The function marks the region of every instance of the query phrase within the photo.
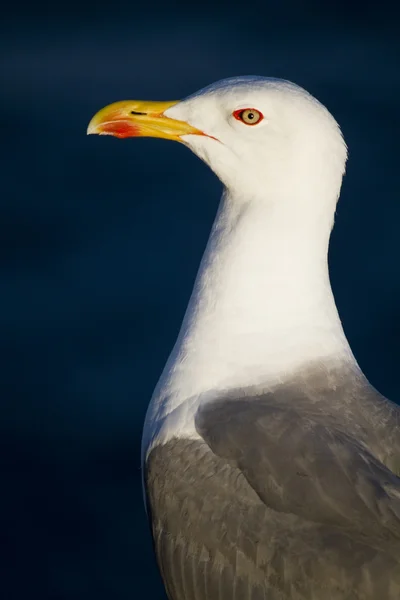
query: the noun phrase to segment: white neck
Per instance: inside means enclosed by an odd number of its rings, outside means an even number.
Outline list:
[[[286,203],[283,197],[272,203],[256,197],[246,202],[225,191],[178,339],[154,395],[148,418],[152,422],[165,418],[189,399],[198,398],[201,394],[237,388],[268,388],[289,376],[295,369],[308,362],[337,360],[354,361],[341,325],[330,286],[327,259],[328,245],[337,193],[330,201],[333,207],[328,211],[325,203],[316,210],[318,199]]]

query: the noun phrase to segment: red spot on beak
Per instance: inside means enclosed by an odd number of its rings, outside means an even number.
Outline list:
[[[129,121],[121,120],[116,120],[114,121],[109,121],[105,123],[101,124],[101,132],[105,134],[112,135],[116,137],[121,139],[134,136],[138,134],[139,128],[138,126]]]

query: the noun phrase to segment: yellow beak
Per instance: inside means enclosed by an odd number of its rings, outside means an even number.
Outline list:
[[[181,142],[181,136],[190,134],[201,135],[206,134],[185,122],[165,117],[164,113],[167,109],[175,105],[178,101],[164,102],[130,101],[121,101],[109,105],[97,112],[90,122],[87,130],[87,134],[111,135],[119,138],[136,137],[156,137],[169,139]]]

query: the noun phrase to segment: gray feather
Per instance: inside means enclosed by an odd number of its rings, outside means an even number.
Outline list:
[[[170,600],[398,600],[400,596],[400,480],[390,467],[400,458],[399,408],[376,393],[362,376],[342,370],[325,373],[314,367],[268,393],[253,396],[250,390],[232,393],[201,406],[196,415],[196,427],[201,440],[174,439],[153,449],[146,463],[146,483],[157,556]]]

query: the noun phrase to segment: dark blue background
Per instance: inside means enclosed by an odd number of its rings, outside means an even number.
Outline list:
[[[275,2],[169,3],[165,2],[100,2],[58,3],[52,10],[40,2],[4,6],[0,28],[1,72],[0,143],[1,337],[1,438],[2,483],[0,493],[6,535],[4,573],[0,581],[2,600],[36,598],[56,600],[164,598],[154,559],[142,501],[139,440],[147,404],[176,335],[218,203],[221,186],[207,167],[181,145],[152,139],[122,141],[85,135],[89,119],[101,106],[120,99],[178,99],[220,78],[246,73],[288,78],[303,86],[325,103],[341,124],[351,152],[330,253],[332,283],[343,322],[354,352],[371,382],[392,399],[400,399],[399,222],[399,98],[400,90],[398,20],[393,4],[345,2]]]

